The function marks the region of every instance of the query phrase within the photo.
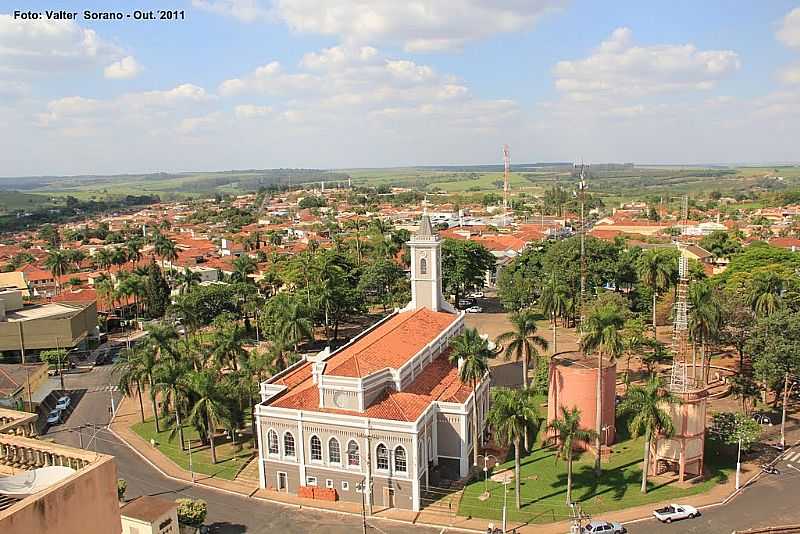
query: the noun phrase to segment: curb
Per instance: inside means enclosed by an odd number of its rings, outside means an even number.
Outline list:
[[[253,499],[298,510],[307,509],[327,513],[361,518],[362,514],[293,503],[288,503],[268,498],[249,495],[199,482],[194,482],[169,475],[134,447],[108,425],[108,430],[119,440],[164,477],[174,481],[213,490],[247,499]],[[454,531],[478,534],[485,534],[485,530],[478,530],[432,523],[415,522],[399,519],[374,516],[369,519],[432,528],[443,529],[443,531]]]

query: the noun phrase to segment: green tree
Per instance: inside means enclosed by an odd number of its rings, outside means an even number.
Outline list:
[[[746,451],[757,441],[762,432],[762,428],[760,424],[745,413],[739,412],[717,412],[712,417],[712,424],[710,430],[712,437],[721,441],[727,445],[732,445],[737,446],[741,443],[741,448]]]
[[[198,422],[206,428],[206,438],[210,446],[212,465],[217,463],[216,447],[214,439],[217,427],[223,425],[228,413],[228,409],[225,403],[224,393],[222,389],[216,372],[212,369],[204,369],[200,371],[191,371],[186,376],[187,387],[193,394],[195,399],[189,416],[192,421]]]
[[[553,340],[552,353],[555,354],[558,349],[557,327],[558,319],[566,317],[570,305],[571,297],[567,285],[558,281],[554,272],[552,272],[548,278],[548,283],[543,287],[541,295],[540,304],[542,310],[550,319],[552,323],[553,335]]]
[[[769,316],[780,308],[782,304],[781,298],[784,288],[784,279],[776,272],[772,270],[759,270],[753,274],[749,284],[747,297],[750,305],[754,313],[759,317]]]
[[[530,389],[512,389],[499,387],[492,390],[492,403],[487,416],[487,421],[494,430],[498,442],[508,445],[513,444],[515,451],[515,496],[517,510],[521,508],[521,496],[520,487],[521,445],[525,435],[531,430],[535,432],[535,428],[539,422],[538,406]],[[477,466],[477,456],[474,462]]]
[[[544,338],[537,334],[536,314],[529,309],[511,313],[510,320],[513,329],[498,336],[497,342],[505,347],[504,354],[506,360],[514,359],[516,361],[522,361],[522,388],[528,388],[529,364],[537,364],[539,354],[536,347],[547,351],[548,343]]]
[[[394,260],[379,258],[368,265],[364,268],[358,285],[358,290],[373,300],[380,302],[385,312],[392,303],[398,302],[398,293],[405,295],[405,288],[402,283],[406,278],[403,270]]]
[[[147,269],[147,277],[144,281],[142,289],[142,294],[146,309],[149,316],[155,318],[159,318],[163,316],[170,302],[170,295],[171,291],[169,285],[165,279],[162,272],[152,260]]]
[[[718,296],[709,283],[702,281],[692,283],[689,287],[688,295],[689,311],[689,332],[695,345],[699,344],[701,351],[701,383],[707,383],[710,370],[710,356],[707,352],[707,345],[719,337],[722,322],[721,305]],[[693,368],[693,374],[697,370]]]
[[[735,254],[739,253],[742,249],[741,244],[733,235],[725,231],[714,231],[703,237],[700,242],[700,246],[712,254],[716,258],[728,258]]]
[[[67,254],[62,250],[49,250],[43,264],[50,272],[54,278],[57,290],[59,293],[61,290],[61,277],[68,272],[71,263]]]
[[[484,285],[486,277],[486,273],[495,269],[495,258],[482,244],[472,241],[466,240],[444,239],[442,246],[442,257],[443,285],[447,293],[455,295],[455,302],[458,303],[461,297],[469,291],[481,289]]]
[[[488,359],[491,355],[487,340],[482,338],[476,329],[467,327],[462,334],[451,339],[450,344],[451,349],[449,357],[450,363],[458,366],[460,380],[466,384],[471,384],[473,392],[472,398],[473,420],[472,428],[473,432],[473,451],[474,465],[477,465],[479,450],[478,429],[479,423],[477,405],[477,384],[481,382],[488,371]]]
[[[671,286],[677,267],[674,254],[670,251],[666,251],[662,249],[651,249],[643,252],[639,258],[637,269],[639,277],[642,283],[649,287],[652,292],[652,321],[654,338],[656,338],[657,326],[656,316],[657,312],[656,307],[659,293],[666,290]]]
[[[567,465],[567,490],[566,501],[569,506],[572,502],[573,450],[576,442],[583,442],[587,443],[596,438],[596,434],[594,430],[581,428],[581,415],[580,411],[576,406],[569,410],[561,405],[560,410],[561,417],[553,419],[547,426],[548,430],[554,433],[557,441],[558,451],[557,459],[559,457],[566,459]]]
[[[623,311],[611,303],[605,303],[604,305],[596,306],[589,311],[580,342],[581,350],[587,354],[596,352],[598,360],[598,369],[596,387],[596,434],[596,448],[597,452],[595,464],[595,471],[599,477],[601,470],[601,449],[600,436],[602,432],[603,397],[603,377],[604,359],[613,362],[621,355],[625,347],[622,332],[625,322]]]
[[[650,453],[654,436],[659,435],[670,437],[675,434],[669,407],[680,402],[677,398],[663,388],[660,378],[654,374],[645,386],[631,386],[619,407],[619,412],[630,414],[629,431],[634,438],[644,434],[644,451],[643,456],[641,493],[647,493],[647,481],[649,469]]]
[[[257,264],[249,255],[243,255],[233,260],[232,264],[234,269],[232,277],[235,281],[248,283],[250,280],[250,275],[255,273],[257,269]]]

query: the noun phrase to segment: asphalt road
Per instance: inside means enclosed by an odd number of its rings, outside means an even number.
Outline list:
[[[51,438],[60,443],[78,447],[82,441],[84,448],[115,456],[119,477],[128,481],[126,500],[141,495],[156,495],[171,499],[184,497],[199,498],[208,502],[209,512],[206,522],[212,532],[228,534],[272,534],[276,533],[287,534],[317,532],[340,534],[361,532],[363,528],[361,519],[353,516],[296,509],[175,481],[163,476],[122,443],[109,431],[103,428],[109,422],[112,392],[117,403],[120,394],[109,390],[111,379],[111,366],[97,367],[88,373],[65,375],[65,387],[72,391],[73,409],[63,424],[50,428],[43,439]],[[369,519],[367,532],[390,534],[402,534],[410,530],[424,534],[440,533],[441,529],[433,529],[382,520]],[[77,426],[95,424],[96,428],[83,428],[79,435]]]
[[[759,479],[744,489],[742,493],[727,505],[710,507],[701,510],[702,515],[698,518],[685,520],[669,524],[663,524],[654,519],[626,525],[630,534],[686,533],[729,534],[735,530],[800,523],[800,447],[793,447],[786,452],[776,464],[780,474],[776,475],[761,475]]]

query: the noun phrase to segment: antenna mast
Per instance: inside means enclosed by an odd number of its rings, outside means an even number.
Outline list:
[[[504,183],[503,206],[503,226],[508,225],[508,205],[510,185],[509,183],[510,163],[510,151],[509,147],[506,143],[503,147],[504,165]]]
[[[676,292],[675,311],[675,317],[672,340],[673,355],[673,364],[671,373],[670,388],[674,393],[686,393],[690,386],[687,371],[689,351],[688,312],[689,308],[688,299],[689,276],[688,269],[688,257],[683,253],[687,244],[684,236],[688,222],[688,195],[684,195],[681,204],[680,234],[676,241],[680,253],[678,269],[679,278]],[[696,387],[696,370],[693,363],[692,385]]]

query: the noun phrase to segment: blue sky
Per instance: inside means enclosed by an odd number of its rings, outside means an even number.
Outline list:
[[[13,10],[0,11],[0,130],[6,150],[0,151],[0,176],[280,167],[345,167],[497,162],[502,144],[509,143],[514,161],[575,160],[659,163],[799,161],[795,141],[800,135],[800,2],[775,0],[767,2],[679,1],[666,2],[535,0],[420,0],[406,3],[389,0],[175,0],[170,3],[142,1],[112,3],[118,10],[185,9],[187,20],[171,22],[100,21],[51,22],[13,20]],[[29,10],[108,10],[108,1],[26,1]]]

